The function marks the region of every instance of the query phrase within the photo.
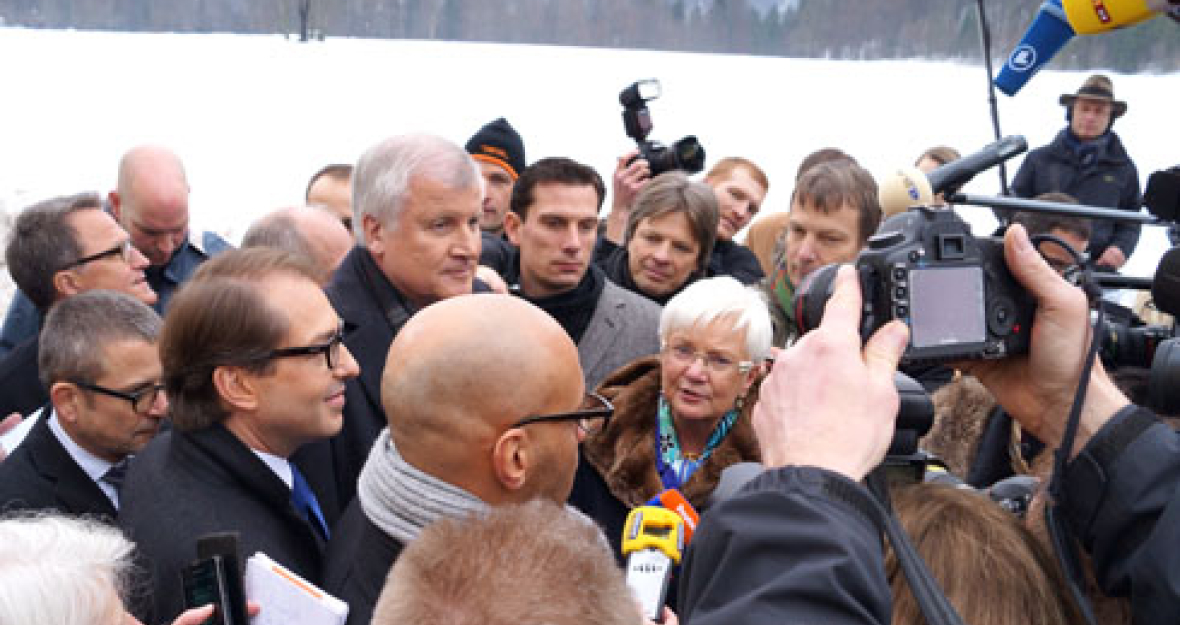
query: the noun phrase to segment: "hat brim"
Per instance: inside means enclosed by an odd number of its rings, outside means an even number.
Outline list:
[[[1071,107],[1078,98],[1103,101],[1111,103],[1112,107],[1112,118],[1118,118],[1125,114],[1127,107],[1126,102],[1092,95],[1062,94],[1059,99],[1059,102],[1062,106]]]

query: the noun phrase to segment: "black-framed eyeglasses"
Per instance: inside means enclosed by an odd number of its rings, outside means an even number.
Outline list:
[[[137,413],[147,413],[155,403],[159,395],[164,390],[164,385],[160,383],[151,384],[138,390],[130,392],[119,391],[79,380],[70,380],[71,383],[85,390],[121,399],[129,402],[133,410]]]
[[[134,247],[130,239],[126,239],[120,243],[106,250],[80,258],[64,266],[61,270],[66,270],[81,266],[94,261],[109,257],[120,256],[124,262],[130,264],[132,260]]]
[[[589,392],[585,396],[581,405],[577,410],[569,412],[529,416],[513,424],[513,428],[541,422],[560,421],[576,421],[579,429],[587,435],[595,434],[603,428],[613,413],[614,407],[611,402],[597,393]]]
[[[316,355],[323,354],[329,370],[335,370],[340,361],[340,353],[344,338],[343,324],[341,324],[327,342],[313,345],[274,349],[262,357],[261,360],[268,360],[280,358]]]

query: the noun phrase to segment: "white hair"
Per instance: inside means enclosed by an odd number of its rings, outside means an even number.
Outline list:
[[[0,623],[24,624],[85,625],[107,622],[115,615],[123,615],[122,596],[127,588],[133,544],[122,535],[118,529],[94,520],[39,514],[0,519]]]
[[[697,280],[668,301],[661,314],[659,332],[661,343],[665,343],[669,335],[676,331],[707,325],[720,318],[733,318],[735,330],[744,331],[747,354],[750,359],[757,362],[769,356],[772,340],[772,328],[766,301],[759,291],[744,286],[734,278],[726,276]]]
[[[385,226],[393,226],[404,207],[409,191],[410,182],[416,176],[423,176],[454,189],[480,188],[482,193],[483,180],[477,164],[462,147],[438,136],[423,134],[409,134],[389,138],[368,149],[357,162],[352,179],[353,230],[358,241],[364,244],[363,217],[370,214]]]

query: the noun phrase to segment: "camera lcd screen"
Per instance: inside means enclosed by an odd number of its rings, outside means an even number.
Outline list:
[[[910,271],[911,344],[915,348],[922,348],[984,342],[986,338],[984,284],[982,270],[979,266],[918,269]]]

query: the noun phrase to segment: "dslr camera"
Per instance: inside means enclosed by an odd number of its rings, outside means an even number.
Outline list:
[[[698,173],[703,169],[705,160],[705,151],[695,136],[689,135],[668,146],[647,139],[653,127],[647,103],[661,96],[660,82],[654,78],[635,82],[621,92],[619,98],[624,109],[622,113],[626,134],[636,141],[639,151],[637,158],[642,158],[648,162],[653,177],[670,170],[682,170],[690,174]]]
[[[1005,264],[1002,240],[973,237],[967,224],[951,210],[917,206],[886,220],[854,262],[864,298],[860,334],[865,339],[891,319],[902,319],[910,328],[910,342],[902,359],[905,364],[946,362],[967,359],[994,359],[1027,352],[1036,301],[1016,282]],[[838,267],[831,265],[816,270],[803,282],[796,297],[796,317],[801,334],[818,326]]]

